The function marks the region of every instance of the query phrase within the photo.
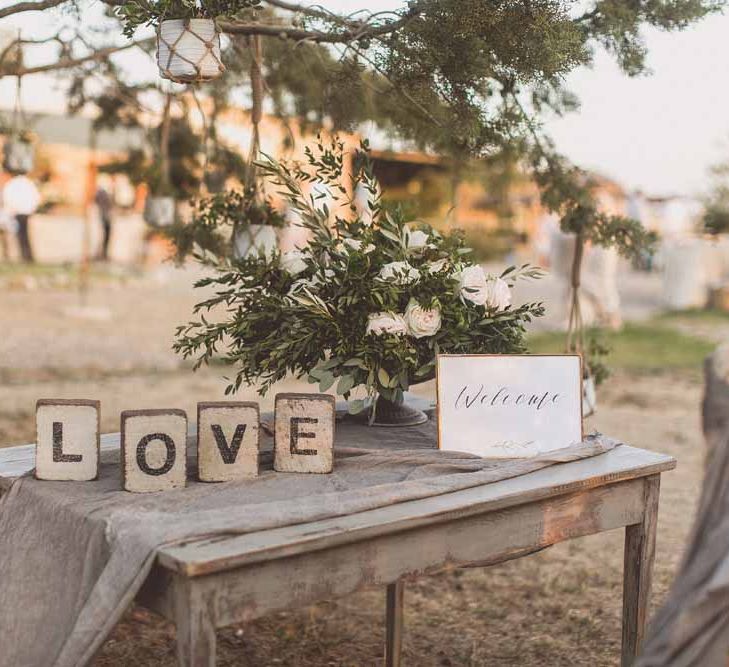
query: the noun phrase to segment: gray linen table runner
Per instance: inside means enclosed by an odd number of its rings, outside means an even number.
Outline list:
[[[337,425],[334,473],[327,475],[282,474],[271,471],[270,440],[265,441],[261,475],[257,479],[217,484],[201,483],[195,480],[193,459],[187,488],[160,493],[133,494],[122,491],[117,451],[103,455],[99,479],[92,482],[43,482],[28,476],[17,479],[0,499],[0,667],[77,667],[90,661],[143,584],[160,546],[223,534],[242,534],[346,515],[464,489],[522,475],[555,464],[591,457],[608,451],[619,443],[600,436],[592,436],[581,443],[527,460],[482,459],[471,455],[437,450],[434,419],[421,426],[406,428],[372,428],[349,422]]]

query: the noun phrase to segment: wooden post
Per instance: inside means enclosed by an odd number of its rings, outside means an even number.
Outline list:
[[[404,601],[404,583],[401,579],[393,583],[388,585],[386,593],[386,632],[385,655],[385,667],[400,667],[404,621],[403,607]]]
[[[190,582],[179,578],[175,586],[174,595],[174,610],[177,639],[177,655],[179,667],[215,667],[216,661],[216,640],[215,625],[208,606],[201,600],[193,599]]]
[[[639,654],[645,631],[651,591],[653,566],[654,560],[660,480],[660,474],[645,478],[645,506],[643,519],[641,523],[627,526],[625,536],[623,608],[622,645],[622,667],[629,667]]]

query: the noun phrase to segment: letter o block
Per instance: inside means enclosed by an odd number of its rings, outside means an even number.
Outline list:
[[[330,473],[333,468],[333,454],[335,419],[335,397],[324,394],[284,393],[277,395],[275,400],[274,469],[279,472],[308,473]]]
[[[185,487],[187,474],[186,454],[187,432],[187,419],[185,411],[174,409],[154,409],[152,410],[124,411],[121,415],[121,457],[123,488],[128,491],[141,493],[165,491]]]
[[[207,402],[198,404],[197,415],[198,471],[200,481],[211,482],[221,482],[258,476],[259,470],[259,404],[254,402]]]
[[[89,481],[98,477],[100,439],[99,434],[100,402],[95,400],[42,399],[37,401],[36,411],[37,438],[35,475],[37,479],[61,481]]]

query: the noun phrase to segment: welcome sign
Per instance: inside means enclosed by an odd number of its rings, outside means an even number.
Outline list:
[[[581,358],[577,355],[438,355],[437,363],[438,427],[439,447],[445,450],[460,451],[493,458],[523,458],[569,446],[582,440],[582,375]]]

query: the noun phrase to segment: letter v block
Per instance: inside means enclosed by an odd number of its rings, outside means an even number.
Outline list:
[[[36,410],[37,440],[35,477],[44,480],[69,481],[89,481],[98,477],[100,439],[99,434],[100,402],[95,400],[42,399],[37,401]]]
[[[187,466],[186,461],[187,427],[187,418],[184,410],[170,409],[152,409],[148,410],[127,411],[121,412],[121,457],[123,489],[133,492],[157,492],[186,487]]]
[[[324,394],[284,393],[276,395],[275,404],[275,444],[274,469],[279,472],[312,473],[330,473],[333,468],[333,454],[335,419],[335,397]]]
[[[257,476],[259,471],[259,404],[254,402],[200,402],[197,409],[198,474],[200,480],[206,482],[221,482]]]

